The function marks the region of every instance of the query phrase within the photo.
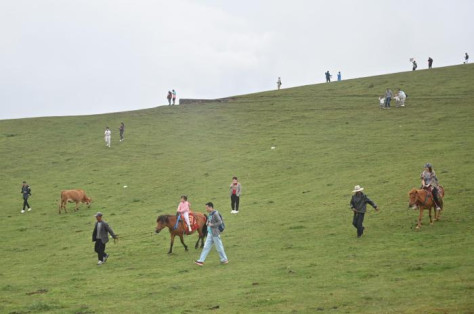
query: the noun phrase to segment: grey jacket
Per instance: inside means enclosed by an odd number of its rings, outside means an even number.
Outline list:
[[[216,237],[220,235],[220,232],[218,227],[222,224],[222,221],[219,214],[217,210],[215,210],[210,213],[208,223],[207,221],[208,231],[209,233],[209,227],[213,237]]]
[[[109,238],[108,234],[110,233],[115,240],[117,237],[110,226],[104,221],[102,221],[101,229],[100,230],[100,234],[97,234],[97,230],[98,222],[96,222],[93,232],[92,237],[92,241],[94,242],[98,239],[100,239],[102,243],[106,244],[109,240]]]
[[[237,183],[236,192],[236,196],[239,197],[240,197],[241,191],[241,184],[239,183]],[[231,183],[229,191],[231,197],[233,193],[233,189],[234,187]]]

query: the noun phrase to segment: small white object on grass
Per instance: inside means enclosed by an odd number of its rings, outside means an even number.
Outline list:
[[[271,149],[274,150],[275,148],[275,146],[272,146]]]
[[[127,188],[127,185],[124,185],[123,188]]]

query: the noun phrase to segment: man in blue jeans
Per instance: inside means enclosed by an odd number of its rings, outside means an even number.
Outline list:
[[[370,204],[377,212],[379,209],[375,203],[371,200],[362,192],[365,189],[357,185],[356,185],[353,191],[351,192],[355,193],[351,199],[350,206],[354,213],[353,220],[353,225],[357,230],[357,237],[360,238],[363,233],[365,228],[363,226],[364,217],[366,212],[366,203]]]
[[[205,206],[206,206],[206,211],[210,214],[206,224],[208,229],[208,235],[202,252],[199,259],[194,262],[197,266],[203,266],[204,262],[212,247],[214,243],[216,248],[216,249],[219,254],[220,258],[220,262],[223,264],[227,264],[228,262],[220,236],[219,226],[223,223],[217,210],[215,210],[212,202],[208,202]]]

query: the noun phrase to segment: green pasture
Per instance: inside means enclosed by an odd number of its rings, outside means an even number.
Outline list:
[[[0,313],[268,313],[272,312],[291,313],[472,313],[474,309],[474,240],[473,236],[474,200],[474,64],[452,67],[401,73],[273,91],[235,97],[224,103],[156,107],[152,109],[90,116],[54,117],[0,121],[1,190],[0,221],[2,236],[0,250]],[[194,250],[195,234],[184,239],[191,249],[186,253],[177,239],[173,254],[168,255],[169,235],[166,230],[157,235],[153,234],[158,214],[174,214],[181,194],[187,194],[194,210],[204,212],[204,203],[211,200],[223,214],[227,227],[222,237],[230,263],[222,266],[214,249],[202,268],[193,264],[201,250]],[[445,206],[441,220],[430,227],[426,213],[420,232],[414,229],[418,213],[408,209],[408,190],[421,184],[419,176],[426,162],[431,162],[446,189]],[[91,239],[95,211],[103,211],[105,219],[122,238],[115,244],[111,242],[106,246],[110,257],[106,264],[98,266]],[[357,239],[348,204],[355,184],[361,185],[382,210],[377,213],[369,206],[364,237]],[[78,212],[58,213],[60,190],[82,187],[93,200],[91,209],[82,204]],[[387,87],[404,89],[408,96],[406,108],[378,109],[378,98]],[[231,216],[228,187],[235,174],[242,184],[241,213]],[[23,179],[32,187],[31,212],[20,214],[22,202],[20,189]],[[112,128],[112,147],[106,149],[103,134],[106,124]],[[119,143],[118,128],[121,121],[126,125],[125,142]]]

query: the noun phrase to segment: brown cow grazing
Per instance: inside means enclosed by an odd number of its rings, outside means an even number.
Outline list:
[[[87,207],[90,208],[90,203],[92,202],[91,198],[87,197],[85,191],[81,189],[77,189],[73,190],[63,190],[61,193],[61,201],[59,209],[59,214],[61,214],[61,209],[63,209],[67,214],[67,211],[66,206],[68,202],[75,202],[76,206],[74,211],[78,210],[79,203],[85,203],[89,206]]]

